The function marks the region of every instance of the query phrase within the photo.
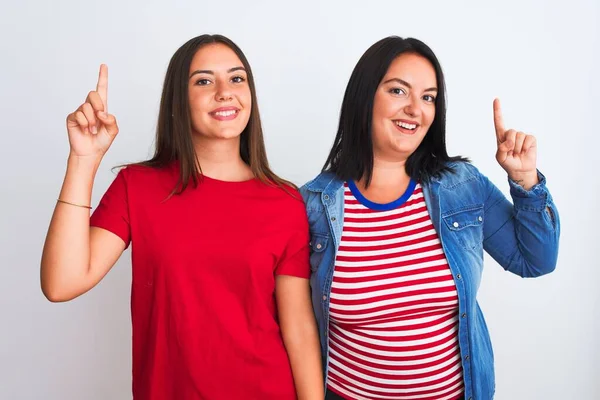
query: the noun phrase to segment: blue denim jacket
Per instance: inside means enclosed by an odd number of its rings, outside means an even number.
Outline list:
[[[449,163],[454,170],[422,184],[426,205],[436,231],[439,236],[457,287],[459,303],[459,329],[458,333],[464,378],[466,399],[488,400],[493,398],[495,389],[493,352],[487,326],[476,299],[483,269],[484,249],[505,269],[522,277],[537,277],[553,271],[557,260],[560,225],[558,213],[545,183],[545,177],[538,172],[540,182],[528,191],[509,180],[512,203],[482,174],[471,164],[464,162]],[[300,189],[305,202],[311,232],[311,252],[310,256],[312,301],[319,329],[323,358],[323,368],[327,377],[328,353],[329,301],[336,255],[341,239],[344,216],[344,182],[331,173],[322,173]]]

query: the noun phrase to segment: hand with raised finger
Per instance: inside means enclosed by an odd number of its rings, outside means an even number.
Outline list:
[[[107,66],[103,64],[100,68],[99,76],[96,90],[89,93],[84,103],[73,112],[67,116],[67,128],[70,146],[70,155],[78,157],[82,157],[95,156],[102,157],[106,152],[112,143],[118,132],[118,128],[116,118],[112,115],[108,113],[107,100],[108,78],[108,71]]]
[[[510,178],[520,184],[527,189],[533,186],[538,182],[537,169],[536,165],[537,161],[537,146],[535,137],[512,129],[507,130],[505,128],[499,99],[495,99],[493,105],[497,146],[496,159],[500,165],[507,173]]]

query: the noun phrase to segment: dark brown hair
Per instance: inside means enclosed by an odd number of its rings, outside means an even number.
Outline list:
[[[247,125],[241,134],[240,143],[240,154],[242,159],[251,169],[255,177],[265,183],[283,187],[296,187],[291,183],[281,178],[271,171],[266,154],[254,80],[251,68],[245,56],[239,47],[231,40],[221,35],[210,35],[206,34],[191,39],[177,50],[171,59],[165,77],[161,99],[156,136],[155,153],[151,159],[137,164],[150,167],[159,168],[164,167],[176,161],[179,163],[179,178],[172,194],[178,194],[184,191],[191,181],[194,187],[198,184],[201,174],[201,168],[193,146],[190,110],[188,93],[189,73],[191,62],[197,51],[203,46],[210,44],[224,44],[236,53],[245,68],[251,95],[251,108],[250,117]]]
[[[341,108],[338,131],[323,170],[333,172],[342,180],[358,180],[365,178],[367,188],[372,178],[373,168],[372,119],[375,94],[391,63],[403,53],[417,54],[427,59],[432,65],[435,71],[438,89],[435,104],[436,109],[434,120],[420,145],[408,158],[406,164],[406,172],[412,179],[425,181],[444,172],[453,170],[448,164],[452,162],[470,160],[460,156],[449,156],[446,147],[446,92],[444,75],[440,63],[431,48],[418,39],[389,36],[375,43],[365,52],[356,65],[349,80]]]

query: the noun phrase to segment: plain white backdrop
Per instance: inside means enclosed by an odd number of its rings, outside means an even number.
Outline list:
[[[342,95],[355,62],[372,43],[388,35],[411,36],[427,42],[437,54],[446,73],[448,96],[448,152],[467,156],[507,194],[506,176],[496,162],[492,107],[494,95],[501,98],[506,126],[537,135],[540,169],[545,175],[561,215],[562,235],[558,267],[553,274],[530,281],[506,273],[488,256],[479,298],[490,328],[496,356],[497,400],[529,400],[600,399],[600,263],[597,258],[600,184],[597,171],[600,101],[600,5],[596,0],[479,2],[473,1],[406,2],[394,1],[345,2],[221,1],[130,2],[111,0],[91,2],[30,0],[3,4],[0,19],[0,130],[2,137],[0,148],[0,399],[98,400],[131,398],[130,253],[126,252],[105,279],[89,293],[67,304],[52,304],[45,300],[39,287],[39,264],[45,234],[64,174],[68,149],[65,119],[95,87],[99,63],[109,64],[109,109],[119,120],[120,132],[97,174],[93,197],[94,206],[115,176],[110,167],[146,158],[151,154],[162,82],[170,56],[187,40],[202,33],[223,33],[235,41],[246,54],[254,71],[270,161],[276,173],[301,185],[320,171],[334,137]]]

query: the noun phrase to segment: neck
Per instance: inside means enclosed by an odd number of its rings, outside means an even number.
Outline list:
[[[202,170],[202,174],[211,178],[227,181],[242,181],[252,179],[253,175],[251,169],[242,159],[240,153],[240,137],[231,139],[194,138],[194,144],[196,155]]]
[[[406,159],[396,160],[391,160],[374,157],[374,162],[372,175],[369,187],[378,188],[384,188],[391,187],[395,188],[408,185],[410,178],[406,172]],[[364,189],[365,178],[363,177],[359,183]]]

